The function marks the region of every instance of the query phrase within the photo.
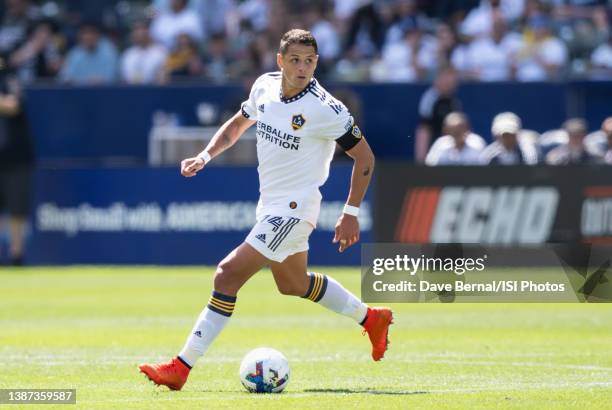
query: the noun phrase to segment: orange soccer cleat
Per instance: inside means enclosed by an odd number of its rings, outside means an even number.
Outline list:
[[[367,332],[372,345],[372,357],[374,361],[378,361],[383,358],[389,344],[388,335],[389,326],[393,323],[393,314],[390,308],[382,307],[376,307],[374,308],[368,308],[367,319],[363,325],[364,329],[363,334]]]
[[[139,365],[140,371],[145,374],[147,378],[154,382],[157,385],[164,385],[173,390],[180,390],[187,380],[190,370],[186,363],[185,363],[177,357],[175,357],[166,363],[154,364],[144,363]]]

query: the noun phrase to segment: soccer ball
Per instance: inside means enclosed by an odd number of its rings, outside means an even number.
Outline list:
[[[240,379],[243,385],[249,392],[256,393],[279,393],[287,386],[290,374],[290,369],[287,359],[279,352],[270,348],[258,348],[251,351],[243,358],[240,368]]]

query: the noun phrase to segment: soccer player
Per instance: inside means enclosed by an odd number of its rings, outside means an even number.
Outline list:
[[[307,271],[308,239],[317,222],[321,198],[319,187],[326,181],[336,143],[354,160],[349,196],[343,213],[338,219],[333,240],[342,252],[359,240],[358,212],[373,171],[374,156],[367,142],[345,106],[319,85],[313,75],[318,61],[317,43],[309,31],[293,29],[283,35],[276,61],[281,71],[261,75],[253,85],[248,99],[237,113],[218,130],[204,151],[197,156],[181,161],[181,174],[192,178],[214,158],[233,145],[249,126],[257,125],[257,148],[260,197],[256,212],[257,222],[242,244],[227,255],[218,265],[214,279],[214,289],[207,305],[198,318],[181,352],[168,362],[157,364],[140,364],[139,369],[154,383],[178,390],[184,385],[191,369],[229,321],[237,301],[237,293],[249,278],[265,266],[270,266],[278,290],[283,294],[303,297],[350,318],[362,325],[372,344],[372,357],[376,362],[383,357],[388,345],[388,328],[392,321],[391,309],[369,307],[331,277],[321,273]]]

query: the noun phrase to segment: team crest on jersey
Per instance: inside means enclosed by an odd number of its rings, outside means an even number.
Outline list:
[[[297,114],[299,115],[294,115],[292,118],[292,128],[295,130],[299,130],[304,125],[306,121],[302,114]]]

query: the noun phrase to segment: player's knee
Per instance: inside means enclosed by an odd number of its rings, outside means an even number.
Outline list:
[[[226,294],[233,294],[239,289],[236,289],[235,277],[232,273],[233,265],[229,262],[221,262],[217,267],[214,278],[214,289],[219,292]]]

